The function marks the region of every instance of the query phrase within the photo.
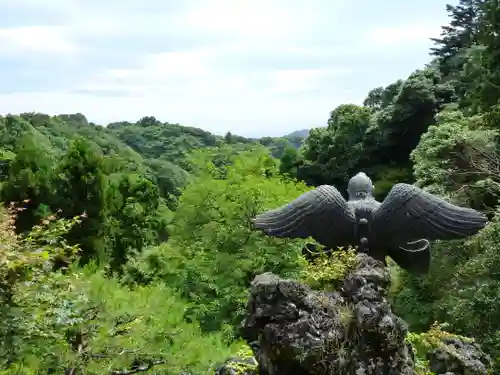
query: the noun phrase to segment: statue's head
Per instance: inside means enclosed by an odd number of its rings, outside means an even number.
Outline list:
[[[368,196],[372,196],[374,187],[370,178],[363,172],[360,172],[351,178],[348,184],[347,190],[350,200],[364,198]]]

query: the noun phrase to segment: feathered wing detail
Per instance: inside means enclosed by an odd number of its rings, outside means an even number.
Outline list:
[[[311,237],[321,244],[328,247],[346,246],[356,242],[355,235],[355,227],[356,223],[354,211],[350,208],[341,194],[334,186],[322,185],[303,194],[285,206],[257,215],[252,221],[255,228],[261,230],[269,236],[295,238],[306,238]]]
[[[467,237],[475,234],[486,225],[487,219],[485,215],[473,209],[456,206],[413,185],[400,183],[393,186],[391,190],[379,208],[374,212],[373,233],[382,241],[391,241],[386,245],[403,245],[408,242],[421,239],[434,240],[449,240]]]

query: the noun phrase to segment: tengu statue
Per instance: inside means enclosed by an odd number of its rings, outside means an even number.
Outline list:
[[[413,273],[427,273],[430,263],[430,240],[451,240],[474,235],[487,224],[486,216],[475,210],[454,205],[413,185],[401,183],[394,185],[382,203],[375,200],[373,196],[374,187],[369,177],[361,171],[349,181],[347,190],[349,198],[347,202],[334,186],[323,185],[303,194],[285,206],[258,215],[252,219],[255,229],[261,230],[269,236],[295,238],[312,238],[329,249],[334,249],[338,247],[357,246],[358,252],[365,252],[374,258],[385,262],[385,255],[389,256],[401,267]]]

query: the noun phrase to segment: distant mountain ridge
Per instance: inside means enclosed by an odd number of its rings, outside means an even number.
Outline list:
[[[5,121],[10,122],[9,118],[14,119],[22,134],[33,131],[57,149],[64,150],[70,141],[78,137],[83,137],[91,142],[105,154],[112,153],[124,155],[135,160],[143,159],[146,164],[170,163],[182,169],[186,168],[186,158],[192,150],[221,145],[222,143],[231,144],[234,148],[245,149],[257,145],[261,145],[269,149],[274,157],[281,158],[287,147],[299,148],[310,131],[306,129],[295,131],[285,136],[277,137],[270,137],[248,138],[229,133],[224,136],[217,135],[199,128],[159,121],[153,116],[146,116],[135,122],[122,121],[112,123],[102,126],[88,121],[82,113],[50,115],[34,112],[14,115],[0,116],[0,125]],[[14,131],[8,131],[0,128],[0,135],[4,136],[2,149],[8,150],[12,149],[19,135]]]
[[[294,137],[303,138],[307,138],[309,134],[310,129],[300,129],[302,130],[297,130],[292,132],[288,134],[283,136],[285,138],[296,138]]]

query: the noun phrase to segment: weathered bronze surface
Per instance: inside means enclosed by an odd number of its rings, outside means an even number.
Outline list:
[[[323,185],[303,194],[285,206],[257,215],[253,220],[254,227],[273,237],[304,238],[312,237],[321,244],[333,250],[338,247],[357,246],[358,251],[367,253],[377,259],[385,261],[385,255],[389,256],[401,267],[413,273],[426,273],[430,265],[430,240],[451,240],[474,235],[487,224],[486,216],[475,210],[454,205],[413,185],[401,183],[394,185],[382,203],[375,200],[373,196],[374,187],[370,178],[361,171],[349,181],[347,190],[349,198],[347,202],[334,186]]]

